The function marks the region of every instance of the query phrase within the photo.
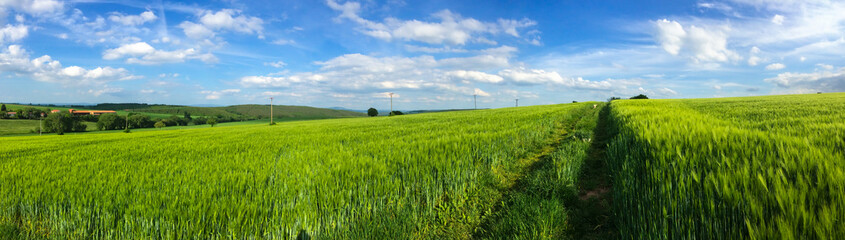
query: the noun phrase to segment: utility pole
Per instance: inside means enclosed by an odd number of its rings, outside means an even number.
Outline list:
[[[519,101],[518,97],[516,100],[515,98],[515,106],[518,107],[518,99]]]
[[[270,97],[270,119],[271,121],[270,123],[272,126],[273,122],[273,97]]]
[[[39,136],[42,136],[43,132],[43,119],[45,114],[43,113],[41,113],[41,118],[39,124],[40,125]]]
[[[394,94],[395,93],[389,92],[391,93],[388,93],[390,97],[390,110],[389,114],[393,112],[392,108],[393,110],[392,98]]]
[[[474,96],[474,109],[477,109],[477,94],[472,95]]]

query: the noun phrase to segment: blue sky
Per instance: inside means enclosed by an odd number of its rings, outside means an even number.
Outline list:
[[[511,107],[517,97],[521,106],[607,99],[612,96],[628,97],[642,93],[655,98],[695,98],[845,91],[845,13],[845,2],[821,0],[605,1],[344,1],[238,1],[180,2],[176,1],[24,0],[0,1],[0,101],[30,103],[74,103],[133,102],[225,105],[266,102],[272,96],[278,104],[361,109],[389,107],[387,92],[393,92],[396,109],[471,108],[474,93],[481,108]]]

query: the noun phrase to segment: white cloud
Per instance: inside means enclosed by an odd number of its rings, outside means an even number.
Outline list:
[[[211,37],[213,37],[215,33],[210,29],[203,25],[187,21],[185,21],[178,25],[178,27],[182,28],[185,35],[190,38],[197,39],[205,39]]]
[[[206,95],[205,98],[209,100],[215,100],[219,99],[224,96],[230,96],[241,92],[241,90],[239,89],[224,89],[226,90],[214,91],[202,91],[199,93]]]
[[[565,79],[556,72],[548,72],[544,70],[534,69],[517,68],[515,69],[506,69],[499,72],[499,76],[500,75],[518,84],[559,84],[563,85],[569,82],[571,86],[571,79]]]
[[[489,83],[499,83],[505,80],[500,76],[486,73],[477,71],[456,70],[457,71],[446,72],[446,75],[452,77],[459,79],[468,80],[476,82]]]
[[[775,84],[780,87],[794,93],[811,93],[820,91],[829,92],[838,92],[845,91],[845,68],[841,68],[836,71],[817,71],[809,73],[796,73],[788,72],[779,74],[775,77],[766,79],[764,81]]]
[[[7,24],[6,26],[0,29],[0,45],[12,42],[15,42],[24,38],[28,36],[28,27],[24,25],[13,25]]]
[[[61,63],[47,55],[42,56],[31,60],[29,54],[20,45],[10,45],[0,53],[0,72],[11,73],[20,76],[24,76],[39,81],[44,82],[57,83],[67,85],[82,85],[101,84],[106,82],[136,79],[141,77],[132,75],[125,69],[121,68],[103,67],[98,67],[91,69],[87,69],[77,66],[62,67]]]
[[[821,64],[817,64],[815,65],[825,70],[833,70],[834,68],[834,66],[826,64],[822,64],[820,63]]]
[[[673,21],[664,20],[659,20],[655,23],[657,27],[657,36],[658,41],[661,45],[665,51],[673,55],[678,55],[684,43],[684,39],[686,38],[686,32],[680,24],[680,23]]]
[[[128,25],[135,26],[144,24],[144,23],[153,21],[157,19],[157,17],[152,11],[148,10],[138,15],[125,15],[121,13],[112,13],[108,18],[110,21],[120,23],[124,25]]]
[[[696,5],[700,8],[707,9],[712,9],[720,11],[726,13],[733,13],[733,8],[730,6],[726,4],[717,2],[700,2]]]
[[[301,94],[290,92],[278,92],[266,91],[261,93],[262,96],[269,97],[287,96],[294,97],[300,97],[303,95]]]
[[[291,78],[285,77],[281,77],[259,76],[245,76],[240,79],[240,84],[247,87],[259,87],[263,88],[274,87],[289,87],[292,82],[298,82],[299,78],[291,81],[287,81]]]
[[[108,60],[113,60],[125,58],[127,63],[137,64],[152,65],[167,63],[180,63],[187,60],[196,59],[200,60],[206,63],[214,63],[219,60],[213,55],[209,53],[201,53],[193,48],[171,51],[158,50],[145,42],[138,42],[136,43],[122,45],[118,48],[108,49],[103,53],[103,59]]]
[[[785,17],[781,15],[777,14],[772,18],[771,22],[777,25],[782,25],[785,19]]]
[[[138,43],[126,44],[121,46],[117,48],[111,49],[106,50],[103,54],[103,59],[108,60],[113,60],[125,57],[126,56],[140,56],[150,54],[155,52],[155,48],[145,42],[136,42]]]
[[[189,21],[185,21],[178,25],[182,29],[187,37],[197,39],[202,39],[212,37],[216,34],[214,31],[228,31],[246,34],[257,34],[259,38],[264,38],[263,31],[263,27],[264,21],[260,18],[243,15],[240,10],[224,9],[216,12],[212,11],[201,11],[198,17],[199,23]]]
[[[412,45],[405,45],[405,49],[410,52],[414,52],[435,53],[463,53],[468,52],[468,50],[461,48],[453,48],[449,46],[447,46],[439,48],[420,46]]]
[[[749,53],[748,65],[753,66],[755,66],[759,64],[763,59],[762,59],[756,55],[761,52],[760,49],[758,47],[754,46],[755,47],[752,47]]]
[[[123,92],[123,88],[118,88],[105,86],[107,87],[100,89],[89,89],[87,93],[92,95],[96,97],[98,97],[104,94],[111,94]]]
[[[0,2],[0,10],[5,10],[3,9],[9,8],[13,9],[33,15],[42,15],[49,14],[58,13],[62,11],[64,7],[64,3],[62,1],[50,0],[5,0]]]
[[[769,65],[768,65],[764,68],[767,70],[780,70],[785,68],[786,66],[784,64],[780,63],[774,63]]]
[[[287,65],[285,62],[281,61],[278,61],[274,62],[265,62],[264,65],[267,66],[271,66],[277,68],[281,68]]]
[[[471,18],[465,18],[448,10],[444,10],[435,13],[430,16],[440,22],[431,22],[416,20],[402,20],[394,18],[388,18],[383,22],[376,22],[365,19],[359,16],[361,8],[360,3],[350,1],[340,4],[333,0],[325,1],[329,7],[341,13],[338,19],[348,19],[361,26],[360,32],[369,36],[387,41],[391,41],[395,39],[433,44],[464,45],[468,42],[492,42],[482,35],[487,34],[492,35],[503,33],[516,37],[521,37],[518,30],[537,25],[535,21],[526,18],[521,20],[500,19],[496,22],[484,22]]]
[[[727,48],[727,32],[730,28],[724,27],[701,28],[693,25],[685,28],[678,22],[664,19],[654,22],[657,30],[655,34],[657,41],[663,48],[668,53],[672,55],[681,55],[684,51],[688,52],[689,56],[695,63],[722,62],[735,62],[742,58],[737,54]]]
[[[484,97],[488,97],[491,96],[490,94],[478,88],[475,88],[473,94],[476,95]]]

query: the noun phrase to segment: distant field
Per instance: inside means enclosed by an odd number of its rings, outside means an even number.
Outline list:
[[[143,106],[143,108],[131,108],[109,109],[98,107],[97,110],[112,110],[116,111],[118,115],[125,116],[130,112],[134,113],[147,115],[154,119],[160,119],[172,116],[177,116],[182,117],[186,112],[190,114],[194,117],[206,116],[207,117],[217,117],[239,119],[246,119],[269,118],[270,105],[238,105],[223,107],[199,107],[183,106],[161,105],[135,105],[115,105],[112,107],[134,107]],[[274,105],[274,117],[279,121],[324,119],[336,118],[359,117],[367,116],[364,113],[342,110],[298,106]],[[31,107],[44,110],[59,110],[66,111],[71,108],[63,107],[29,106],[24,105],[6,104],[8,109],[19,109],[27,107]],[[73,108],[77,110],[95,110],[87,108]]]
[[[39,135],[36,133],[30,133],[30,129],[37,129],[39,126],[37,120],[0,119],[0,137],[7,136],[26,136]],[[211,128],[211,125],[190,125],[188,126],[175,126],[165,127],[160,129],[156,128],[145,128],[131,129],[132,132],[156,131],[190,129],[203,128]],[[107,130],[101,131],[97,130],[96,123],[90,122],[83,122],[88,126],[85,132],[68,132],[64,135],[71,135],[97,133],[116,133],[124,131],[122,130]],[[256,120],[235,122],[220,123],[214,126],[215,128],[219,127],[264,124],[269,123],[269,119],[260,119]],[[52,133],[44,133],[44,135],[56,135]]]
[[[0,119],[0,136],[9,135],[21,135],[30,134],[31,130],[39,130],[39,120],[19,119]],[[86,130],[89,131],[97,131],[96,123],[88,122],[83,122],[88,126]],[[33,134],[37,136],[37,133]]]

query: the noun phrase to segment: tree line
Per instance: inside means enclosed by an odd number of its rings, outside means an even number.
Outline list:
[[[172,126],[204,125],[207,124],[213,126],[220,122],[226,122],[233,119],[218,119],[214,117],[192,117],[187,111],[182,118],[174,115],[166,118],[158,119],[153,119],[147,115],[130,113],[128,116],[120,116],[114,113],[98,115],[73,115],[66,111],[62,111],[54,113],[49,109],[44,110],[32,107],[26,107],[15,110],[9,109],[4,103],[0,107],[0,119],[18,119],[43,120],[43,129],[37,128],[31,131],[34,133],[40,132],[55,133],[62,135],[67,132],[83,132],[87,130],[87,126],[84,122],[91,122],[96,123],[97,130],[116,130],[125,129],[128,133],[128,129],[147,128],[160,128]],[[8,114],[13,111],[16,114]]]

